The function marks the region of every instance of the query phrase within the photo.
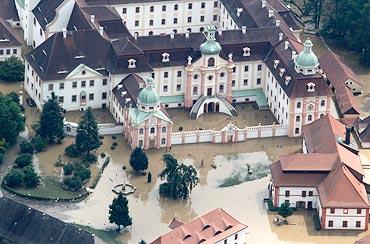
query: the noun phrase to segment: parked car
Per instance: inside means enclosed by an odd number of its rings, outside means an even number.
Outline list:
[[[36,105],[33,99],[29,98],[26,99],[27,104],[31,107],[36,107]]]

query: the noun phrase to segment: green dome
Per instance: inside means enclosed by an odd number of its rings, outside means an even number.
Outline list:
[[[157,106],[160,102],[160,97],[156,90],[155,91],[154,81],[152,77],[148,77],[146,80],[147,83],[145,88],[141,90],[138,96],[138,101],[143,105],[153,106]]]
[[[215,37],[216,27],[214,26],[211,26],[207,27],[208,32],[207,37],[207,41],[201,44],[200,46],[200,50],[203,56],[204,55],[216,55],[220,53],[222,49],[221,45],[217,42]]]
[[[304,50],[301,52],[299,54],[296,58],[295,60],[295,64],[300,68],[316,68],[319,64],[317,56],[314,54],[312,50],[313,44],[311,41],[312,40],[307,39],[304,44]]]

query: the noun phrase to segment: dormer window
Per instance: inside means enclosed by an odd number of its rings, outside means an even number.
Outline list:
[[[129,59],[128,62],[128,68],[136,68],[136,60],[134,59]]]
[[[280,60],[274,60],[274,68],[276,69],[280,62]]]
[[[252,50],[248,47],[244,47],[243,50],[243,56],[250,56],[250,51]]]
[[[169,62],[169,60],[170,54],[168,53],[163,53],[162,56],[162,62]]]
[[[286,70],[285,68],[280,68],[280,76],[282,77],[284,74]]]
[[[311,82],[307,84],[307,91],[310,92],[314,92],[315,90],[315,84]]]
[[[289,84],[291,80],[291,76],[286,76],[285,79],[285,84],[288,85]]]

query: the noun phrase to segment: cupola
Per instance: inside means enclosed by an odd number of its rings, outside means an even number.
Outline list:
[[[202,43],[200,47],[200,52],[201,50],[202,55],[217,55],[221,52],[222,48],[220,44],[216,41],[215,32],[216,34],[216,27],[212,25],[207,27],[207,33],[206,42]]]
[[[304,50],[297,55],[294,60],[295,64],[295,69],[297,73],[301,73],[305,75],[312,75],[316,73],[318,69],[319,64],[317,56],[316,56],[312,50],[313,44],[311,40],[307,39],[304,43]]]
[[[137,101],[137,105],[139,109],[140,110],[144,112],[149,112],[158,111],[160,108],[160,97],[155,88],[154,80],[150,75],[146,80],[146,87],[140,91]]]

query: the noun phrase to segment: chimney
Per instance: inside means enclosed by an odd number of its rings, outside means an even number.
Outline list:
[[[243,9],[241,8],[237,8],[237,16],[240,17],[240,16],[243,11]]]
[[[104,27],[100,26],[99,29],[100,36],[101,34],[103,37],[104,31]]]
[[[134,38],[136,41],[138,37],[138,33],[136,31],[134,34]]]
[[[170,38],[173,39],[175,38],[175,33],[172,31],[170,34]]]
[[[290,10],[291,9],[291,5],[289,4],[288,3],[286,7],[288,7],[286,8]]]
[[[221,36],[223,31],[222,28],[218,28],[218,35]]]
[[[246,26],[242,26],[242,33],[245,34],[246,34],[247,31]]]
[[[284,34],[280,32],[279,35],[279,41],[282,41],[284,35],[282,35]]]
[[[285,44],[284,49],[287,50],[289,49],[289,41],[285,41]]]
[[[190,32],[188,30],[185,34],[185,37],[188,38],[190,37]]]
[[[95,15],[90,15],[90,19],[93,24],[95,21]]]
[[[67,29],[65,28],[62,29],[63,34],[63,38],[66,38],[67,36]]]
[[[345,139],[344,143],[347,145],[351,144],[350,143],[351,128],[350,126],[346,125],[346,130]]]
[[[272,10],[268,10],[268,14],[269,18],[273,17],[274,15],[274,11]]]
[[[266,6],[266,0],[261,0],[262,6],[262,8],[265,8]]]
[[[280,20],[276,20],[275,24],[276,26],[280,26]]]
[[[293,50],[292,53],[292,60],[294,60],[295,59],[297,55],[296,51]]]

